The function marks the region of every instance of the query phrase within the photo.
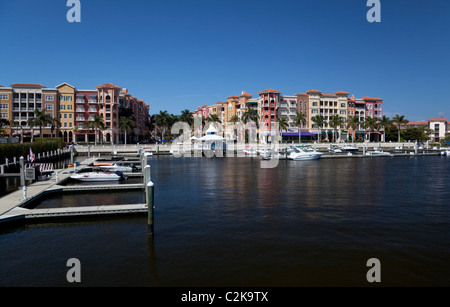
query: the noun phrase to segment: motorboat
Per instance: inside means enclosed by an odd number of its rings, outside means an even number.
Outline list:
[[[375,147],[373,151],[368,151],[366,154],[366,156],[391,156],[391,153],[387,152],[385,152],[378,147]]]
[[[251,148],[249,149],[247,149],[243,150],[245,156],[248,157],[255,157],[259,154],[258,153],[255,149]]]
[[[114,173],[108,172],[89,172],[77,173],[70,176],[70,178],[75,180],[87,182],[91,182],[110,181],[117,181],[122,179],[126,180],[128,178],[122,172],[118,171]]]
[[[328,149],[328,152],[333,153],[342,153],[343,151],[342,149],[334,145],[332,147]]]
[[[119,171],[126,171],[131,172],[137,168],[132,163],[129,165],[122,165],[118,163],[94,163],[93,166],[97,167],[105,171],[112,171],[110,172]]]
[[[359,151],[358,147],[347,144],[344,144],[341,148],[342,151],[347,152],[357,152]]]
[[[309,146],[297,146],[295,147],[291,147],[289,151],[291,151],[288,157],[288,159],[295,160],[313,160],[320,159],[323,154],[324,153],[318,152]]]
[[[280,159],[286,159],[286,155],[283,153],[277,153],[269,151],[265,151],[267,152],[262,152],[261,151],[260,156],[263,160]]]
[[[450,157],[450,148],[446,148],[446,149],[440,152],[441,157],[442,156],[445,156]]]

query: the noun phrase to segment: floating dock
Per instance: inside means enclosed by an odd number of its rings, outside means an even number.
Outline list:
[[[77,165],[76,169],[72,168],[61,170],[57,170],[49,180],[36,182],[26,187],[26,193],[22,188],[1,198],[0,199],[0,224],[8,222],[22,220],[61,217],[93,216],[123,214],[147,213],[148,209],[147,204],[134,204],[102,206],[77,207],[63,208],[39,209],[28,209],[25,207],[39,198],[51,193],[81,191],[79,192],[94,191],[131,190],[142,190],[144,194],[144,183],[132,184],[123,184],[83,185],[67,186],[63,184],[69,181],[71,175],[84,168],[88,168],[92,163],[96,161],[96,158],[90,158]],[[126,176],[137,177],[142,177],[143,173],[131,173]]]

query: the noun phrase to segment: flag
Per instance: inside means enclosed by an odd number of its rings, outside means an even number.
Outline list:
[[[31,146],[30,148],[30,161],[33,162],[34,162],[35,158],[35,157],[32,151]]]

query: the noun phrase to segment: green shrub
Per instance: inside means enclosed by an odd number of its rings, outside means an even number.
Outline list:
[[[46,138],[42,139],[36,139],[36,141],[32,143],[26,143],[4,144],[0,144],[0,163],[4,163],[5,158],[11,159],[14,157],[18,158],[22,156],[26,158],[29,153],[31,148],[35,157],[39,153],[43,153],[53,151],[62,148],[62,140],[59,138]]]

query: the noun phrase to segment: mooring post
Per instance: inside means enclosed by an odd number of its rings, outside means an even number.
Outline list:
[[[23,193],[23,200],[26,200],[27,198],[27,187],[25,186],[22,187]]]
[[[58,171],[55,171],[55,179],[57,184],[59,180],[58,175],[59,174]]]
[[[147,182],[146,191],[147,200],[148,212],[148,235],[154,236],[154,185],[152,181]]]
[[[9,159],[7,158],[5,158],[5,164],[8,168],[9,164]]]
[[[73,154],[73,145],[71,145],[70,148],[70,164],[73,164],[74,163]]]
[[[151,179],[151,167],[150,165],[146,165],[144,168],[143,175],[143,181],[144,187],[146,187],[149,181],[150,183]]]
[[[364,141],[363,146],[363,156],[365,156],[366,147],[366,143]]]
[[[88,145],[88,157],[90,157],[90,145]]]
[[[23,187],[25,186],[25,182],[24,167],[24,158],[22,155],[20,158],[20,178],[21,186]]]

